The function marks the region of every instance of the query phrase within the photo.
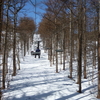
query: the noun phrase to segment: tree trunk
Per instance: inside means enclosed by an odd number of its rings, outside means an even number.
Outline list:
[[[99,98],[100,100],[100,7],[99,7],[98,6],[99,11],[98,9],[98,93],[97,98]],[[100,0],[99,1],[99,6],[100,6],[100,1]]]
[[[27,41],[27,53],[29,50],[29,38]]]
[[[3,15],[2,11],[3,13],[3,0],[0,0],[0,54],[1,52],[1,39],[2,29],[2,25]],[[1,100],[2,95],[1,88],[0,86],[0,100]],[[0,79],[0,81],[1,81],[1,80]]]
[[[2,82],[2,88],[5,89],[5,83],[6,71],[6,64],[7,62],[6,61],[7,57],[6,59],[7,55],[7,40],[8,28],[8,4],[7,7],[7,17],[6,15],[7,19],[6,23],[7,22],[6,24],[6,28],[5,39],[4,43],[5,41],[4,45],[5,43],[4,48],[3,61],[3,69]]]
[[[84,7],[85,5],[84,10],[84,22],[83,20],[84,28],[83,26],[84,34],[84,78],[86,79],[87,78],[86,65],[86,0],[84,0]]]
[[[62,58],[63,60],[62,55],[62,51],[60,54],[60,64],[62,64]],[[62,40],[60,44],[61,49],[63,49],[62,44]]]
[[[79,36],[79,44],[78,57],[78,71],[79,83],[79,93],[81,93],[81,79],[82,67],[82,33],[80,33]]]
[[[96,40],[94,44],[93,57],[93,65],[96,70],[96,54],[97,56],[96,51],[97,49],[96,44]]]
[[[53,59],[52,57],[53,61],[53,65],[55,62],[55,54],[56,56],[55,52],[55,50],[54,52],[56,45],[55,47],[56,41],[54,39],[55,38],[57,37],[54,35],[53,41],[54,45],[53,43],[53,50],[54,48],[53,53]]]
[[[51,42],[50,47],[50,66],[52,66],[52,35],[51,37],[51,41],[50,44]]]
[[[82,25],[83,27],[82,22],[82,16],[83,18],[82,14],[83,10],[82,5],[83,4],[82,0],[80,0],[79,3],[79,7],[78,12],[79,10],[79,14],[78,17],[79,15],[78,22],[78,39],[79,43],[78,41],[79,46],[78,51],[78,77],[79,87],[79,91],[77,92],[81,93],[82,92],[81,89],[81,82],[82,68],[82,35],[83,29]]]
[[[13,72],[12,76],[15,76],[16,74],[16,13],[14,16],[14,25],[13,32],[14,36],[13,43]]]
[[[24,57],[26,54],[26,40],[24,40]]]
[[[19,47],[20,49],[19,45],[19,41],[18,43],[18,47],[17,56],[18,66],[18,70],[20,70],[20,55],[19,57],[20,52]]]
[[[70,11],[70,76],[68,77],[72,78],[72,40],[73,42],[72,35],[72,13]],[[71,9],[72,11],[72,6]]]
[[[58,73],[58,55],[57,50],[56,53],[56,73]],[[58,33],[56,33],[56,50],[58,49]]]
[[[3,0],[0,0],[0,53],[1,51],[1,38],[2,30],[2,26],[3,16],[3,12],[2,14],[3,10],[2,7],[3,9]]]
[[[66,58],[65,51],[65,29],[64,31],[63,35],[64,33],[63,40],[63,70],[65,70],[65,56]]]

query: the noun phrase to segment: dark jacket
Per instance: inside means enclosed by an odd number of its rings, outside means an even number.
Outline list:
[[[36,52],[40,52],[39,48],[38,50],[37,48]]]

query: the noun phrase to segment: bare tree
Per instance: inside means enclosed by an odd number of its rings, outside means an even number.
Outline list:
[[[99,98],[100,100],[100,0],[99,1],[98,14],[98,93],[97,98]]]
[[[0,52],[1,50],[1,40],[2,28],[2,23],[3,13],[2,15],[3,9],[3,0],[0,0]]]
[[[33,19],[28,17],[21,17],[19,21],[18,32],[19,32],[20,40],[21,44],[25,46],[23,46],[24,48],[24,52],[23,50],[24,54],[25,57],[26,53],[27,52],[25,51],[29,50],[29,44],[28,46],[29,42],[29,39],[32,43],[33,39],[33,34],[35,33],[36,27],[35,23]],[[26,50],[26,47],[27,45],[27,49],[27,50]],[[23,38],[23,36],[24,36],[24,37]]]
[[[77,0],[78,4],[78,46],[79,44],[78,49],[78,77],[79,87],[79,91],[77,92],[81,93],[81,83],[82,69],[82,36],[83,30],[83,26],[82,22],[84,22],[82,20],[83,8],[82,6],[83,2],[82,0]]]
[[[24,7],[26,2],[28,1],[26,0],[19,0],[15,1],[17,0],[12,0],[11,3],[12,6],[11,7],[10,11],[12,12],[13,16],[13,23],[14,21],[13,32],[14,35],[13,40],[13,74],[11,75],[15,76],[16,74],[16,35],[17,29],[16,31],[17,27],[16,29],[17,19],[17,17],[20,10]]]
[[[84,48],[84,76],[85,80],[87,77],[86,64],[86,0],[84,0],[84,5],[82,6],[84,6],[83,10],[84,10],[83,14],[84,12],[83,17],[84,15],[83,24],[83,34],[84,32],[83,36],[84,40],[83,38],[84,42],[83,46]]]
[[[1,40],[2,28],[2,23],[3,13],[2,15],[3,9],[3,0],[0,0],[0,54],[1,52]],[[1,86],[0,88],[0,100],[1,100],[2,93],[1,90]],[[1,65],[0,64],[0,66],[1,66]]]
[[[9,6],[9,0],[7,0],[6,4],[7,2],[6,9],[6,30],[5,35],[5,39],[4,43],[5,41],[4,45],[5,43],[4,48],[3,61],[3,68],[2,81],[2,88],[5,89],[5,84],[6,70],[6,65],[7,61],[6,63],[7,55],[7,41],[8,27],[8,18],[9,20],[8,16],[9,12],[8,14]]]
[[[72,53],[73,45],[72,46],[73,42],[72,44],[73,40],[73,35],[72,31],[73,33],[72,24],[72,15],[73,17],[72,12],[72,5],[70,5],[70,11],[71,9],[70,14],[70,24],[69,22],[70,26],[69,24],[70,28],[69,27],[70,35],[70,68],[69,66],[70,70],[70,76],[68,77],[72,78],[72,68],[73,70],[72,65],[72,55],[73,51]]]

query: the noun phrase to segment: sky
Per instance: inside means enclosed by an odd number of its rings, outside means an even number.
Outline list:
[[[23,16],[32,17],[32,18],[37,20],[35,20],[36,22],[37,25],[41,20],[42,16],[41,16],[44,12],[45,14],[45,7],[46,7],[42,2],[45,0],[36,0],[36,8],[34,7],[30,1],[28,2],[20,13],[19,17]],[[30,0],[34,3],[33,4],[35,4],[35,0]],[[37,14],[35,14],[36,11]]]
[[[12,59],[9,55],[8,63],[9,61],[8,70],[8,74],[6,79],[6,83],[7,85],[9,80],[9,84],[5,90],[2,90],[3,94],[2,96],[2,100],[100,100],[96,98],[97,94],[97,78],[94,77],[96,77],[97,69],[94,69],[94,73],[91,73],[92,69],[91,68],[91,63],[87,66],[88,68],[88,74],[89,72],[88,76],[87,74],[88,78],[84,80],[82,76],[82,93],[79,93],[77,92],[79,88],[78,84],[76,84],[77,78],[76,70],[77,65],[76,61],[73,62],[74,66],[73,73],[73,79],[68,78],[69,72],[69,64],[68,59],[70,58],[67,58],[67,60],[65,64],[66,66],[65,71],[62,69],[63,65],[59,63],[58,66],[58,73],[56,73],[56,66],[55,64],[51,66],[50,67],[50,63],[48,59],[48,51],[45,51],[43,47],[42,42],[40,42],[41,55],[39,59],[38,56],[35,59],[34,55],[31,55],[31,49],[30,50],[26,55],[27,56],[23,57],[21,51],[20,54],[20,65],[21,69],[17,71],[17,75],[12,77],[11,74],[11,72],[9,73],[12,69],[13,68]],[[38,45],[34,42],[33,46],[31,47],[33,48],[32,50],[34,50],[35,45]],[[58,59],[60,60],[59,57]],[[91,75],[94,74],[93,76]]]

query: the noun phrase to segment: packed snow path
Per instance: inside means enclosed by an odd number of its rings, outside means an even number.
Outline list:
[[[50,66],[46,53],[42,52],[42,54],[40,60],[37,56],[37,58],[34,58],[34,56],[28,55],[24,58],[24,61],[21,61],[21,70],[18,71],[16,76],[14,76],[10,83],[10,85],[8,89],[4,90],[3,96],[3,100],[98,100],[93,96],[95,95],[91,95],[89,91],[88,92],[87,84],[82,88],[84,88],[83,91],[85,92],[81,93],[81,94],[77,92],[78,88],[78,85],[72,80],[67,77],[68,75],[67,71],[62,71],[62,69],[59,73],[55,73],[55,65],[51,67]],[[61,64],[60,66],[62,66]]]

